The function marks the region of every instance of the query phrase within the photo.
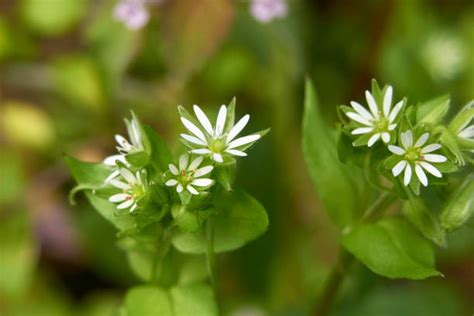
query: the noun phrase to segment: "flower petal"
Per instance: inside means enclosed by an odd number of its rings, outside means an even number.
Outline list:
[[[392,102],[393,90],[392,86],[388,86],[388,87],[384,95],[383,102],[383,112],[385,117],[387,117],[389,116]]]
[[[227,137],[227,142],[229,142],[233,140],[243,129],[247,124],[250,118],[250,115],[246,114],[248,115],[243,116],[232,128],[229,133]]]
[[[471,139],[474,137],[474,125],[472,125],[462,130],[458,133],[458,136],[462,138]]]
[[[168,186],[174,186],[178,184],[178,181],[174,179],[169,179],[171,180],[166,181],[165,185]]]
[[[174,175],[179,175],[179,171],[177,167],[173,164],[169,164],[169,168],[170,172]]]
[[[389,124],[388,129],[390,131],[392,131],[396,128],[397,124]]]
[[[225,105],[222,105],[220,108],[217,118],[216,123],[215,132],[214,136],[217,137],[221,135],[222,135],[224,129],[227,113],[227,109]]]
[[[382,136],[381,136],[384,143],[388,143],[390,140],[390,134],[387,132],[382,133]]]
[[[198,155],[203,155],[212,153],[212,151],[206,148],[203,148],[199,149],[195,149],[191,150],[191,153],[200,154]]]
[[[116,166],[116,162],[119,161],[123,163],[124,164],[128,164],[128,162],[126,160],[124,155],[112,155],[110,156],[105,158],[103,161],[104,164],[110,166]]]
[[[134,202],[134,200],[133,199],[129,199],[122,203],[117,206],[117,209],[125,209],[131,206]]]
[[[113,171],[105,180],[104,183],[108,183],[113,179],[117,177],[120,173],[120,171],[118,170]]]
[[[412,174],[412,169],[410,165],[411,164],[407,164],[405,168],[404,177],[404,184],[406,187],[410,183]]]
[[[204,158],[201,156],[199,156],[193,160],[189,165],[188,170],[195,170],[202,162]]]
[[[123,168],[121,168],[120,171],[121,176],[130,184],[133,185],[137,183],[137,180],[135,176],[130,170]]]
[[[123,193],[120,193],[113,195],[109,198],[109,202],[115,203],[124,201],[131,197],[131,195],[129,194]]]
[[[365,94],[367,102],[372,113],[374,118],[379,118],[379,111],[377,105],[373,96],[369,91],[366,91]]]
[[[442,176],[441,172],[435,167],[432,164],[425,162],[422,161],[418,163],[427,171],[431,174],[436,177],[441,178]]]
[[[193,185],[203,187],[209,186],[213,184],[213,180],[206,178],[201,178],[199,179],[195,179],[190,183]]]
[[[389,145],[388,147],[389,151],[390,151],[395,154],[397,155],[401,155],[405,154],[406,150],[400,147],[393,145]]]
[[[362,128],[357,128],[352,131],[351,134],[354,135],[358,135],[365,134],[369,133],[373,131],[373,127],[360,127]]]
[[[185,118],[181,116],[181,120],[185,127],[192,133],[197,137],[203,141],[207,141],[206,140],[205,136],[202,131],[191,122]]]
[[[133,147],[129,142],[127,139],[122,136],[118,134],[116,134],[115,137],[115,139],[119,146],[126,151],[129,151],[134,148]]]
[[[130,213],[132,213],[137,207],[138,206],[137,203],[134,203],[130,209]]]
[[[179,194],[180,193],[183,191],[183,186],[180,184],[178,184],[176,188],[176,190]]]
[[[393,176],[397,177],[403,170],[407,165],[407,161],[406,160],[402,160],[399,162],[393,167],[392,172]]]
[[[421,149],[421,153],[423,153],[423,154],[435,151],[441,148],[443,146],[439,144],[431,144],[426,146]]]
[[[426,187],[428,184],[428,180],[426,175],[422,168],[418,163],[416,166],[415,164],[415,172],[421,184]]]
[[[348,117],[357,122],[364,125],[369,126],[373,126],[373,124],[368,120],[364,118],[358,114],[354,112],[349,112],[345,113]]]
[[[221,154],[217,153],[214,153],[212,157],[214,161],[221,163],[223,162],[223,158]]]
[[[238,147],[254,142],[262,137],[258,134],[252,134],[254,135],[250,135],[242,137],[241,137],[229,143],[227,148],[230,149]]]
[[[372,135],[368,141],[368,147],[372,147],[376,141],[380,138],[381,134],[379,133]]]
[[[447,158],[445,156],[437,154],[427,154],[423,156],[425,161],[432,162],[443,162],[447,161]]]
[[[181,134],[181,137],[190,142],[194,144],[200,145],[207,146],[207,142],[200,139],[196,137],[189,135],[185,134]]]
[[[407,130],[407,131],[403,133],[402,131],[401,136],[401,141],[404,148],[407,149],[411,148],[413,145],[413,134],[411,130]]]
[[[396,118],[402,107],[403,107],[404,101],[402,100],[397,103],[392,110],[388,118],[390,123],[392,123]]]
[[[415,147],[420,147],[424,145],[428,139],[429,137],[429,133],[426,133],[422,134],[416,142],[414,146]]]
[[[206,166],[201,168],[196,170],[196,171],[193,175],[194,178],[198,178],[210,173],[214,168],[213,166]]]
[[[125,190],[129,190],[131,188],[130,185],[115,179],[113,179],[109,181],[110,184],[120,189]]]
[[[179,171],[187,170],[188,163],[189,157],[189,155],[185,154],[184,154],[180,156],[179,161]]]
[[[239,150],[233,149],[228,149],[224,151],[232,155],[244,157],[247,156],[247,153],[244,152]]]
[[[199,195],[199,192],[191,185],[187,185],[186,189],[192,194],[195,195]]]
[[[132,141],[133,145],[137,147],[141,147],[142,146],[141,139],[141,135],[139,127],[137,121],[134,119],[132,119],[131,122],[131,130],[129,130],[129,134],[130,138]]]
[[[213,128],[208,118],[198,105],[193,105],[193,109],[196,116],[201,125],[202,125],[209,135],[212,136],[213,134]]]
[[[365,109],[362,105],[357,102],[353,101],[350,102],[353,109],[362,117],[368,120],[374,119],[371,113]]]

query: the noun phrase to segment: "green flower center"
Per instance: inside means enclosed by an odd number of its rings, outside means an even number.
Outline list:
[[[193,172],[191,170],[191,172],[184,170],[182,172],[181,170],[179,177],[178,175],[177,181],[181,183],[182,185],[186,185],[188,183],[192,181],[193,176]]]
[[[376,131],[379,132],[383,132],[388,131],[389,121],[384,117],[380,117],[376,123],[374,125]]]
[[[407,150],[405,154],[405,159],[409,160],[410,161],[416,161],[420,160],[422,156],[420,150],[417,148],[411,148]]]
[[[131,192],[130,193],[133,197],[134,200],[139,200],[145,194],[145,190],[143,186],[141,185],[136,185],[131,188]]]
[[[225,148],[226,144],[224,140],[225,139],[219,138],[221,139],[216,139],[212,140],[209,147],[211,151],[215,152],[213,153],[218,153],[222,152]]]

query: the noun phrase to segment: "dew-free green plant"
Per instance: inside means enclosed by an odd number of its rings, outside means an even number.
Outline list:
[[[83,191],[92,206],[118,230],[118,244],[126,253],[129,265],[143,284],[130,289],[127,293],[119,314],[130,316],[157,315],[218,315],[218,310],[212,286],[214,282],[214,257],[216,253],[238,249],[264,233],[268,225],[267,213],[261,204],[245,191],[233,187],[236,170],[236,157],[247,156],[246,151],[269,130],[242,137],[238,136],[250,120],[248,114],[235,123],[235,98],[228,106],[223,105],[219,111],[214,126],[198,105],[193,107],[196,118],[182,107],[178,107],[182,122],[189,133],[181,135],[181,141],[187,148],[186,152],[175,156],[161,138],[150,126],[142,125],[133,112],[130,120],[125,120],[129,139],[116,134],[118,154],[109,156],[99,163],[86,163],[67,156],[66,161],[78,185],[71,191],[71,199],[78,191]]]
[[[407,98],[402,98],[392,108],[393,88],[386,85],[382,90],[374,79],[371,90],[365,92],[367,107],[353,100],[350,107],[343,105],[338,108],[339,123],[333,128],[329,127],[323,119],[312,83],[308,80],[306,84],[305,107],[303,126],[303,146],[306,162],[320,198],[333,222],[340,228],[341,238],[340,258],[329,277],[315,312],[318,316],[328,312],[351,262],[358,260],[374,272],[387,278],[423,279],[443,274],[435,266],[435,246],[446,247],[446,234],[464,225],[474,212],[474,176],[473,169],[474,137],[474,104],[471,100],[459,113],[450,113],[450,96],[443,96],[417,104],[410,104]]]

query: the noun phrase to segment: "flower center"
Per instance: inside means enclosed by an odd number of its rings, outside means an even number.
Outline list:
[[[193,172],[191,171],[182,170],[177,180],[183,185],[185,185],[190,182],[192,181],[193,176]]]
[[[421,160],[422,156],[420,151],[419,148],[411,148],[407,150],[405,154],[405,159],[412,161],[416,161]]]
[[[138,200],[144,195],[145,191],[143,186],[141,185],[137,185],[133,187],[132,187],[130,191],[131,191],[130,193],[133,197],[134,200]]]
[[[374,126],[376,130],[376,131],[380,132],[384,132],[388,130],[389,121],[384,117],[380,117],[377,122],[376,122]]]
[[[215,153],[219,153],[223,151],[225,149],[226,143],[223,138],[218,138],[220,139],[215,139],[211,141],[209,148],[209,149]]]

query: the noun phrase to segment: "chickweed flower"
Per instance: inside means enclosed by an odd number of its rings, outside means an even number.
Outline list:
[[[129,169],[125,168],[120,168],[119,173],[120,177],[118,178],[110,179],[109,182],[111,185],[123,191],[117,194],[112,195],[108,200],[113,203],[118,203],[117,209],[125,209],[130,208],[130,213],[134,211],[138,206],[138,202],[143,198],[145,194],[147,189],[147,185],[146,172],[144,169],[137,171],[134,175]]]
[[[443,147],[440,144],[434,143],[424,146],[429,137],[429,133],[425,133],[420,136],[414,144],[413,133],[411,130],[407,130],[406,132],[402,133],[400,138],[402,147],[391,145],[387,146],[389,150],[396,155],[402,156],[402,160],[395,165],[392,170],[392,174],[396,177],[404,171],[404,185],[407,187],[411,180],[413,168],[418,179],[422,185],[426,187],[428,184],[428,179],[424,170],[436,177],[441,178],[442,176],[441,172],[431,163],[440,163],[448,160],[445,156],[438,154],[429,154]]]
[[[236,138],[238,134],[242,131],[249,121],[250,117],[248,114],[242,117],[235,125],[227,119],[228,114],[228,110],[226,106],[222,105],[218,113],[215,126],[213,126],[206,115],[198,105],[193,105],[194,112],[202,128],[200,128],[182,115],[181,120],[184,125],[192,135],[186,134],[181,134],[184,144],[191,148],[190,152],[195,154],[208,156],[217,163],[223,163],[225,155],[236,156],[248,156],[244,151],[259,139],[261,138],[261,134],[254,134],[242,137]]]
[[[122,21],[128,29],[135,30],[139,29],[146,25],[149,19],[149,14],[145,7],[145,0],[119,0],[114,9],[114,16],[118,21]]]
[[[276,18],[282,18],[286,16],[288,12],[288,6],[285,0],[252,0],[250,8],[251,15],[258,21],[264,23],[272,22],[271,21]]]
[[[202,194],[204,190],[210,186],[215,182],[211,179],[202,177],[212,172],[214,167],[210,165],[199,168],[204,158],[200,155],[189,163],[189,155],[185,154],[179,158],[178,166],[169,163],[169,169],[172,178],[165,182],[165,185],[171,187],[176,185],[176,192],[181,193],[185,187],[187,191],[194,195]]]
[[[372,135],[369,139],[367,145],[371,147],[381,138],[385,144],[386,143],[390,142],[391,137],[390,132],[396,128],[397,124],[395,121],[403,106],[404,102],[403,100],[398,102],[392,110],[392,103],[393,89],[390,85],[384,93],[382,106],[379,106],[371,92],[367,91],[365,93],[370,112],[358,102],[351,101],[351,105],[354,111],[355,112],[347,112],[346,115],[355,122],[361,126],[352,130],[351,135],[360,135],[367,134]]]

